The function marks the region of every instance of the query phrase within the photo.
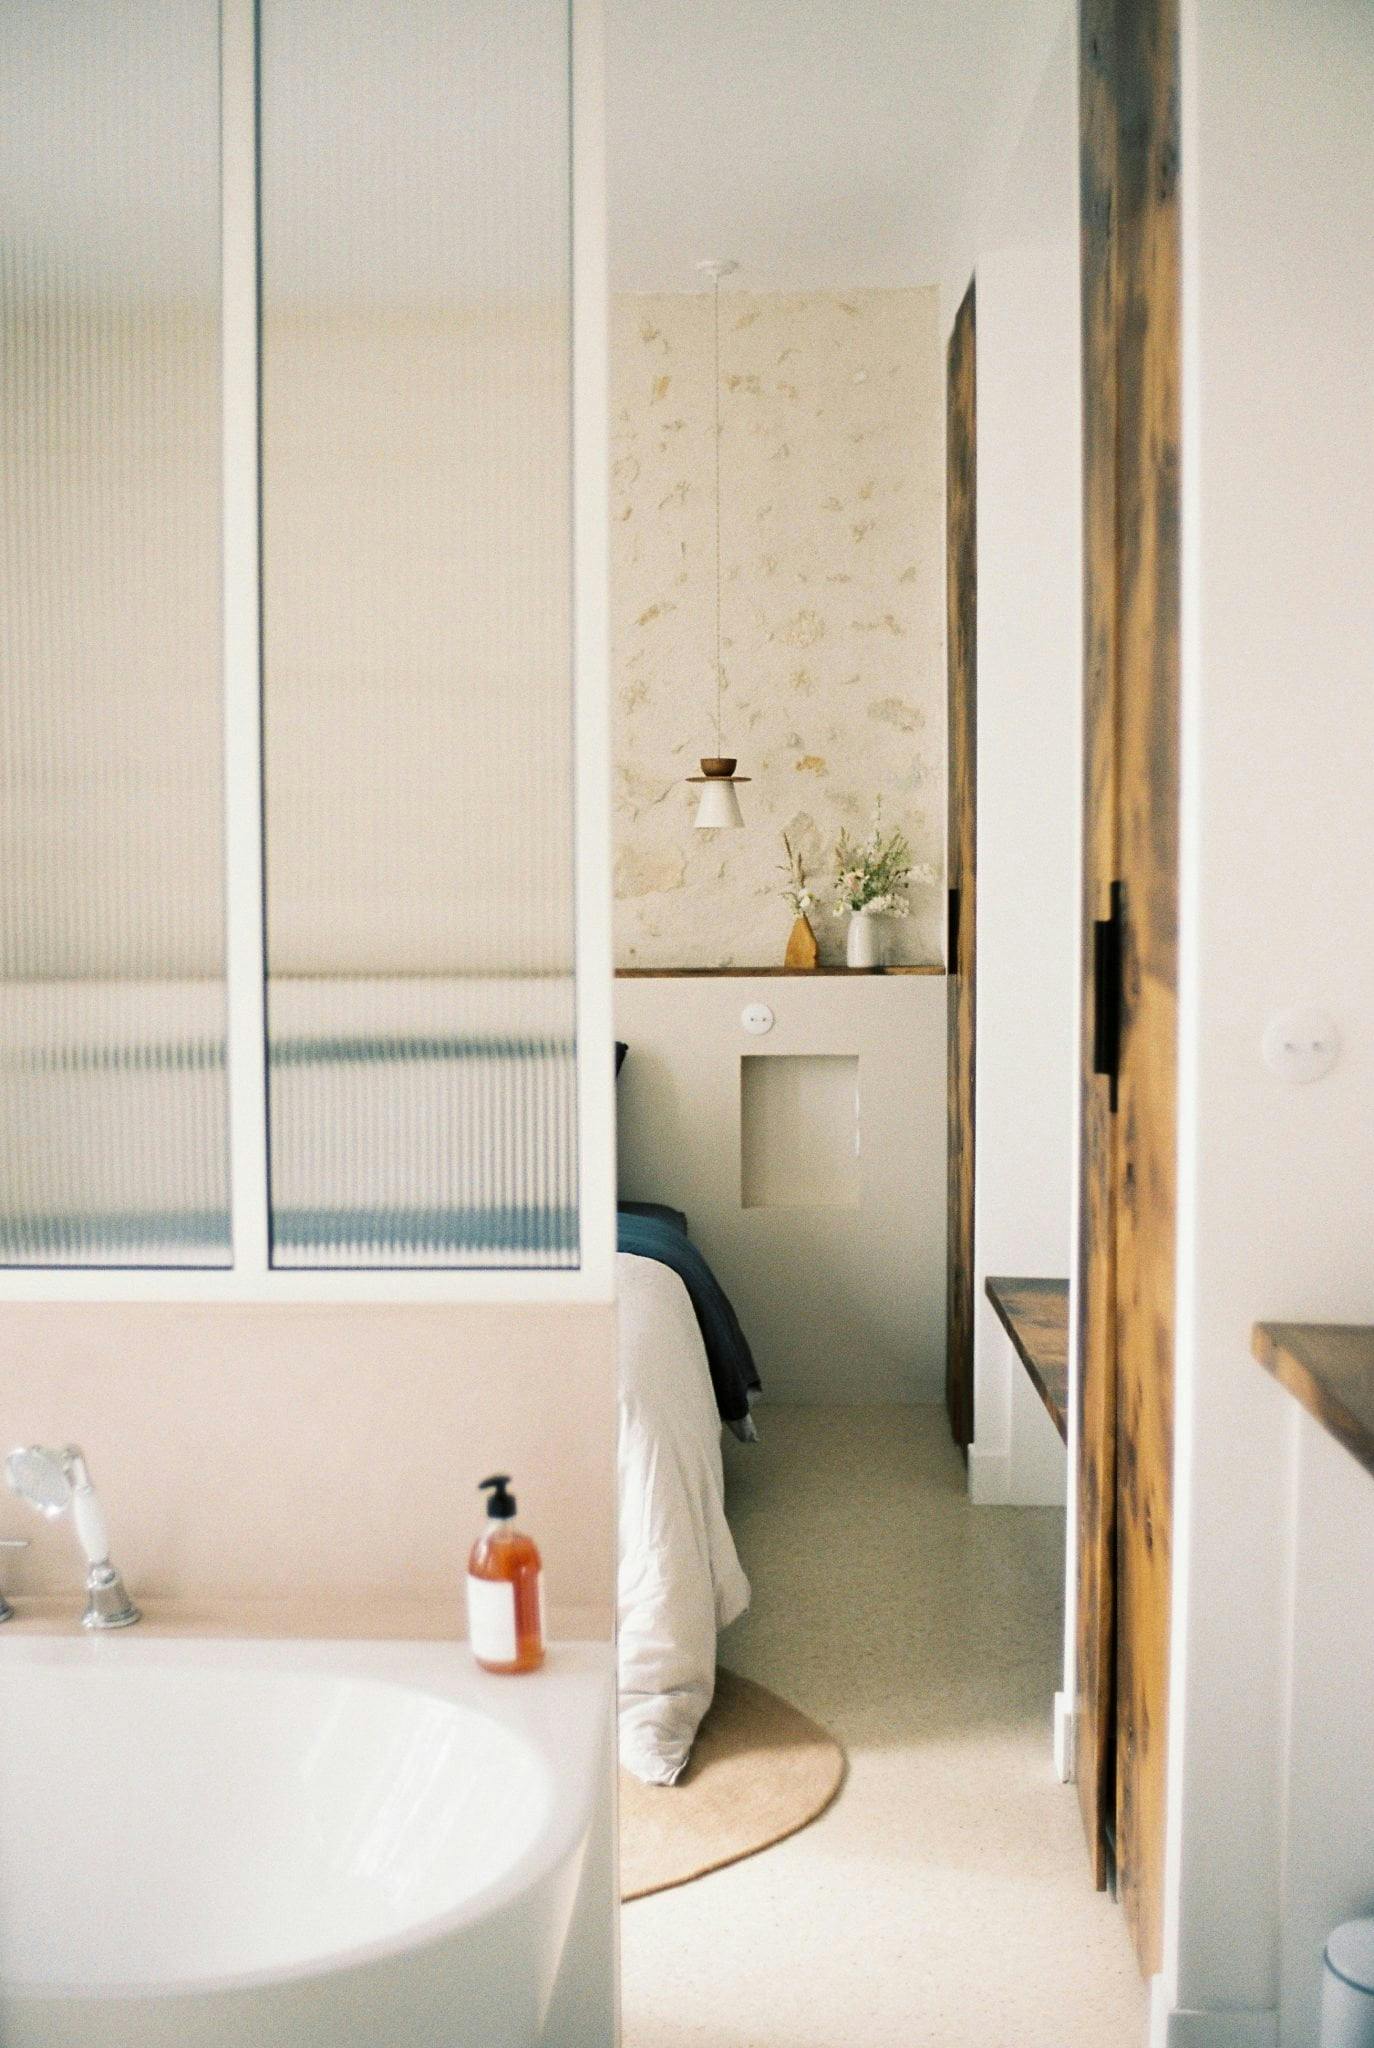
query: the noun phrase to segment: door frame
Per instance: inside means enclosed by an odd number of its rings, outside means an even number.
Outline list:
[[[974,1343],[975,1293],[974,1232],[976,1009],[976,801],[977,575],[976,278],[971,279],[957,313],[947,348],[946,549],[948,723],[947,940],[947,1313],[946,1402],[953,1437],[966,1456],[975,1430]]]

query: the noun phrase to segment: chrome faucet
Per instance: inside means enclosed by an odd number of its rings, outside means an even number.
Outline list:
[[[120,1575],[110,1562],[107,1528],[81,1450],[73,1445],[57,1451],[32,1446],[14,1450],[6,1461],[6,1478],[11,1489],[50,1519],[57,1519],[70,1506],[87,1565],[87,1604],[82,1626],[97,1630],[123,1628],[140,1620],[140,1612],[129,1599]]]
[[[10,1620],[14,1617],[14,1610],[5,1597],[3,1589],[0,1589],[0,1624]],[[27,1549],[29,1544],[27,1539],[0,1539],[0,1549]]]

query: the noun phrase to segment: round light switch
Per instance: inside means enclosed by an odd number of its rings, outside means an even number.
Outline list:
[[[753,1003],[746,1006],[741,1014],[741,1022],[745,1031],[755,1035],[763,1035],[772,1029],[775,1020],[773,1010],[765,1003]]]
[[[1336,1064],[1340,1043],[1337,1025],[1328,1014],[1315,1009],[1293,1008],[1277,1014],[1271,1018],[1265,1030],[1262,1043],[1265,1062],[1271,1071],[1290,1082],[1305,1083],[1324,1078]]]

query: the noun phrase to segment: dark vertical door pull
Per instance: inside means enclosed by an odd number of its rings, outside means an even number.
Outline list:
[[[1094,991],[1093,1033],[1093,1071],[1110,1079],[1110,1110],[1117,1110],[1123,999],[1122,982],[1123,943],[1123,890],[1120,880],[1110,884],[1110,916],[1094,923],[1093,987]]]
[[[947,917],[947,973],[952,974],[959,972],[959,948],[961,892],[959,886],[950,886],[948,890]]]

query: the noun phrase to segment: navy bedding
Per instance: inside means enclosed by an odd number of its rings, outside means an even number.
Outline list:
[[[617,1249],[621,1252],[657,1260],[679,1275],[687,1290],[701,1330],[719,1414],[730,1425],[746,1422],[750,1411],[750,1395],[761,1387],[749,1346],[732,1305],[701,1251],[690,1241],[682,1212],[657,1204],[623,1202],[618,1205]]]

